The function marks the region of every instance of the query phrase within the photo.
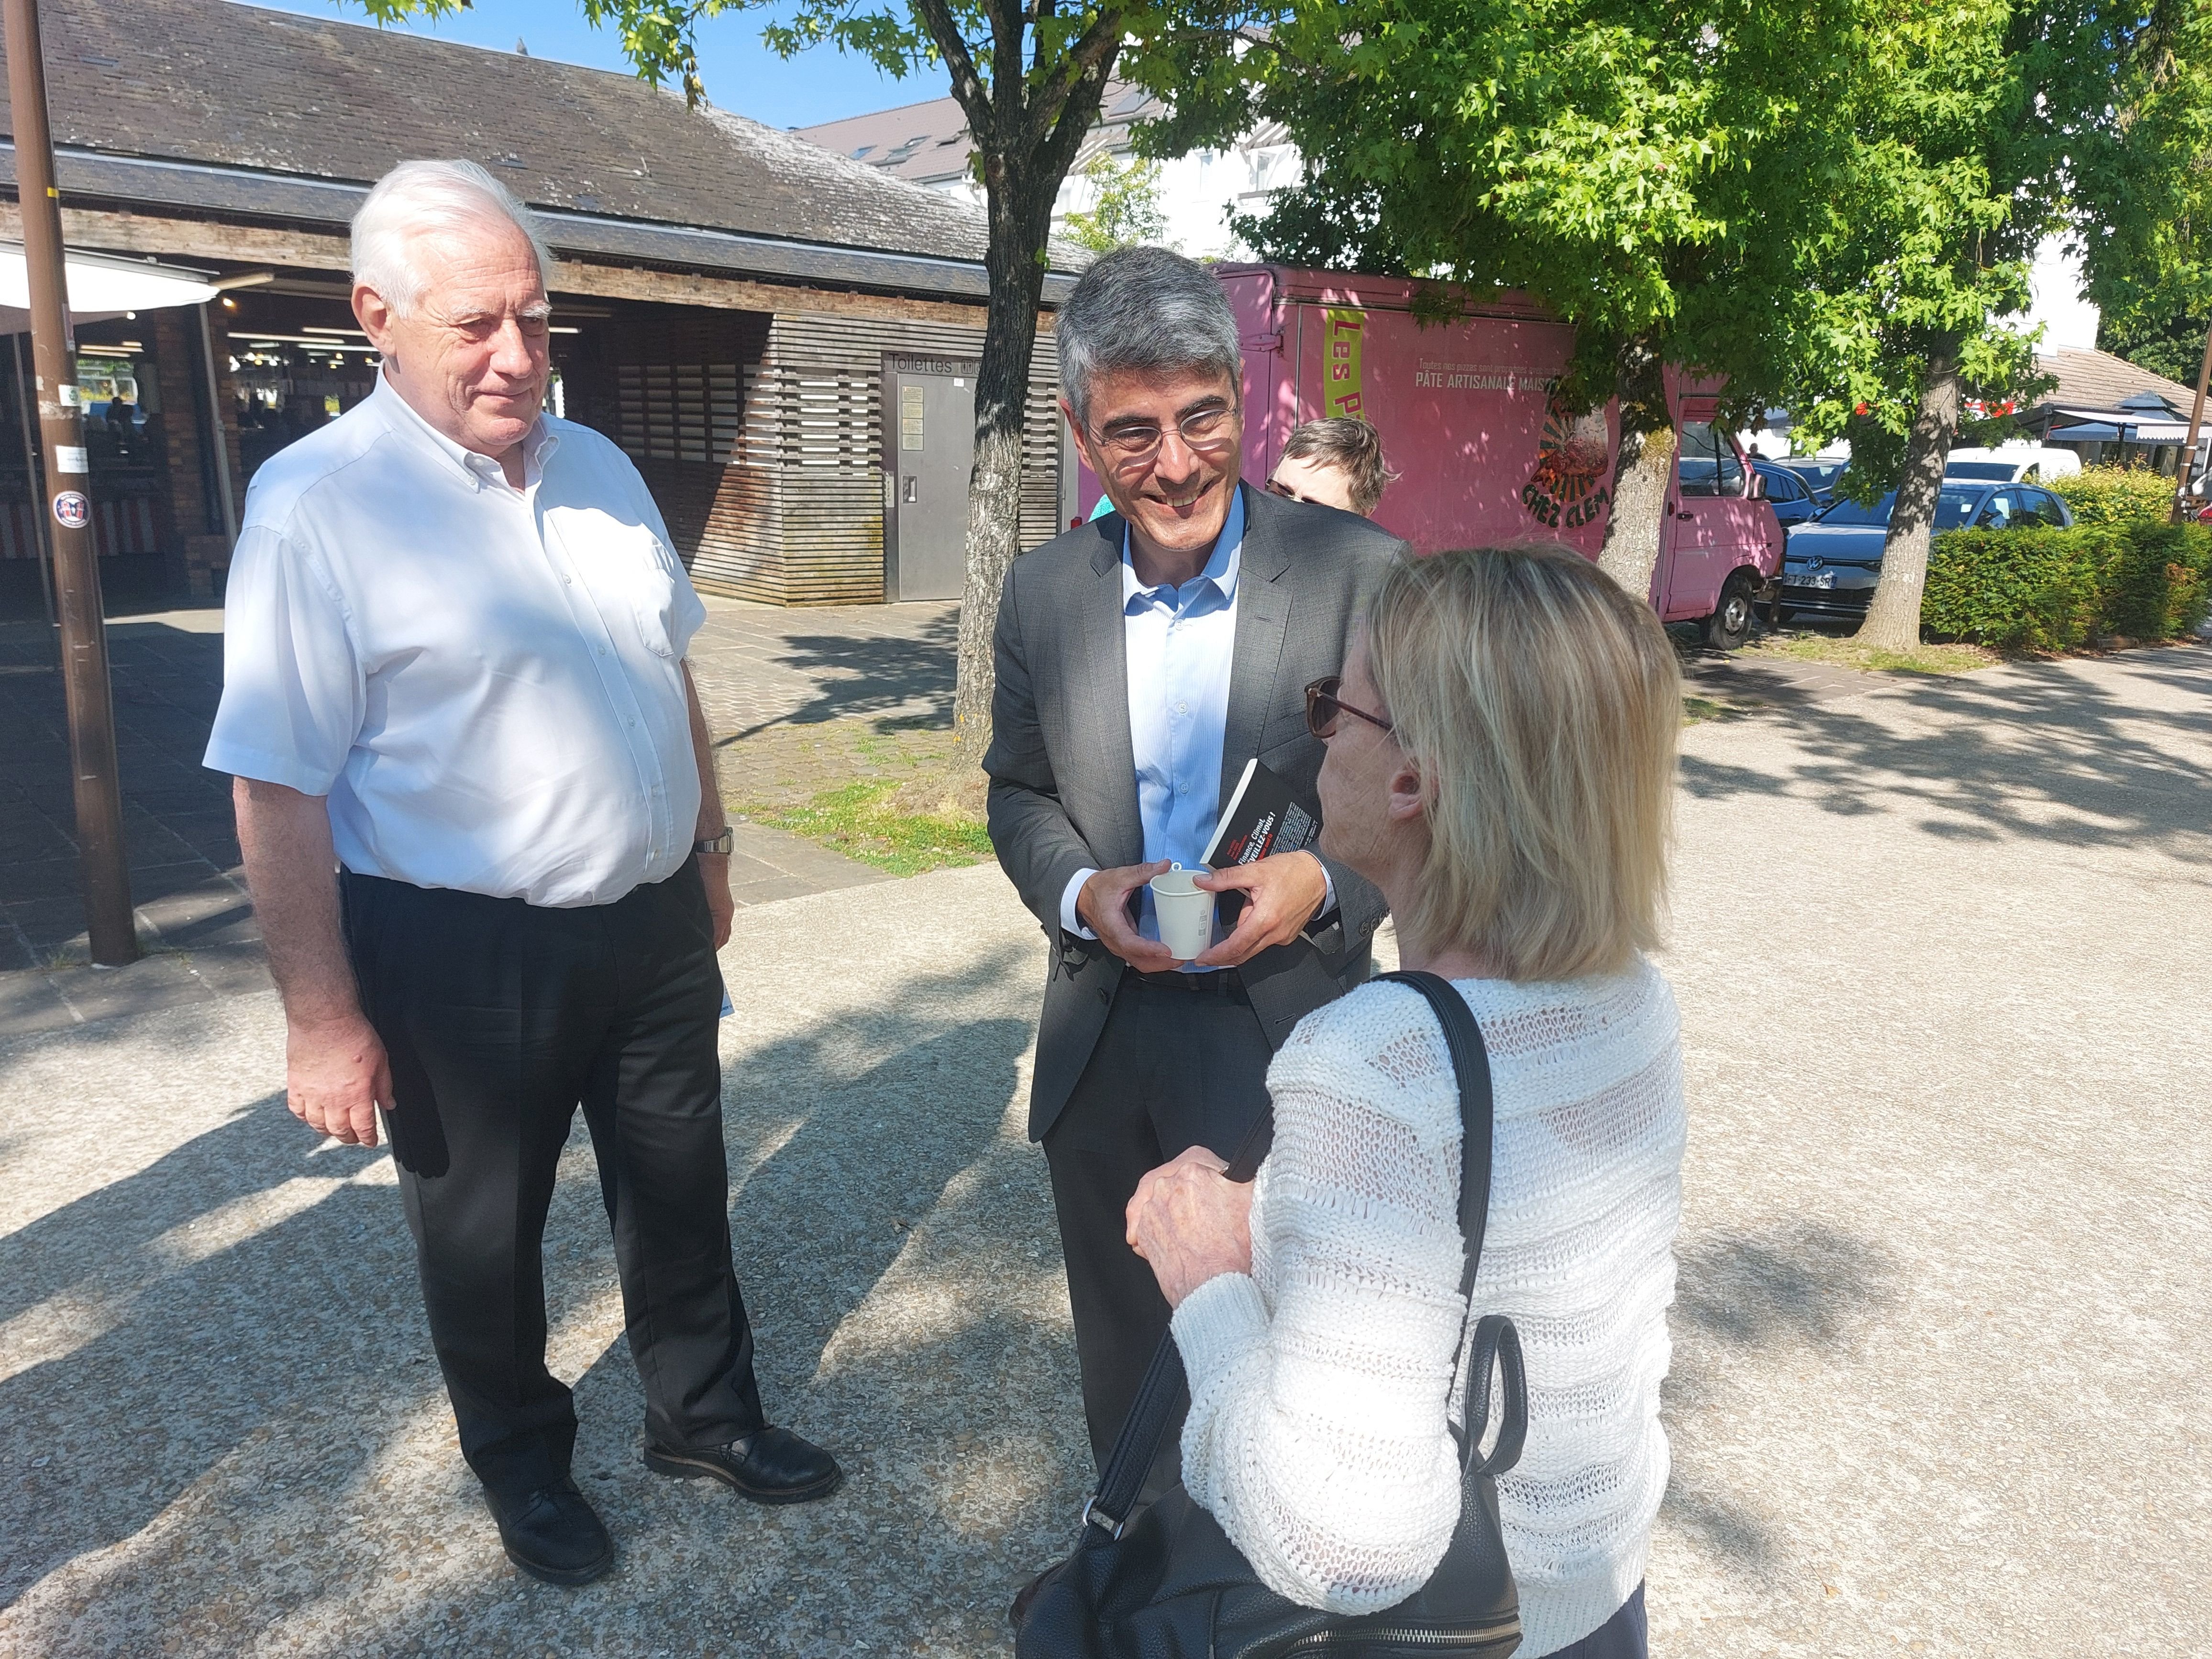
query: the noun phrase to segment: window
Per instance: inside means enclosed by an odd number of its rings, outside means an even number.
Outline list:
[[[1681,428],[1681,447],[1678,464],[1680,495],[1686,497],[1741,496],[1744,490],[1743,468],[1732,441],[1705,422],[1685,422]]]

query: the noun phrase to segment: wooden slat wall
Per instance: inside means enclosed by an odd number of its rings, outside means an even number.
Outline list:
[[[569,414],[615,437],[641,469],[701,590],[787,606],[882,602],[884,596],[884,442],[880,422],[884,355],[980,357],[983,330],[931,320],[817,313],[745,313],[696,307],[627,307],[562,361]],[[1059,425],[1055,411],[1056,364],[1048,332],[1040,338],[1025,416],[1020,534],[1026,548],[1058,532]]]
[[[815,605],[881,601],[884,596],[884,448],[880,405],[884,355],[980,357],[984,330],[915,320],[881,320],[817,313],[778,313],[771,322],[759,380],[761,395],[779,404],[781,434],[779,525],[782,538],[783,604]],[[1039,339],[1024,422],[1022,539],[1026,547],[1047,539],[1058,530],[1058,431],[1055,415],[1056,363],[1048,334]]]

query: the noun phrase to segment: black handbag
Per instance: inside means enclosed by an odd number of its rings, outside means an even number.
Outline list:
[[[1131,1510],[1185,1397],[1185,1375],[1172,1333],[1162,1341],[1084,1515],[1084,1533],[1073,1554],[1027,1588],[1014,1610],[1017,1659],[1266,1659],[1308,1654],[1340,1659],[1507,1659],[1521,1641],[1517,1594],[1504,1546],[1493,1479],[1516,1462],[1526,1431],[1525,1386],[1518,1335],[1507,1317],[1492,1314],[1476,1320],[1471,1348],[1462,1328],[1469,1385],[1464,1429],[1455,1431],[1462,1466],[1460,1517],[1443,1560],[1425,1586],[1386,1612],[1354,1617],[1303,1607],[1267,1588],[1214,1520],[1179,1484],[1132,1518]],[[1486,1228],[1491,1170],[1492,1105],[1489,1066],[1479,1025],[1449,981],[1425,972],[1382,975],[1422,993],[1437,1014],[1459,1084],[1464,1132],[1459,1218],[1465,1249],[1461,1294],[1470,1297]],[[1480,1455],[1494,1369],[1502,1381],[1502,1420],[1492,1452]],[[1261,1152],[1247,1150],[1230,1167],[1231,1178],[1249,1180]]]

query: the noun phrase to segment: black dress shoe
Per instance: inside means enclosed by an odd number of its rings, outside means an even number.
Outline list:
[[[766,1427],[725,1444],[698,1449],[677,1449],[648,1443],[643,1456],[647,1466],[660,1474],[684,1479],[708,1477],[720,1480],[753,1502],[769,1504],[800,1503],[827,1497],[842,1485],[842,1471],[830,1453],[785,1429]]]
[[[616,1552],[611,1536],[571,1480],[506,1500],[487,1491],[486,1500],[495,1518],[506,1554],[520,1570],[542,1581],[560,1585],[580,1585],[601,1577],[613,1564]]]

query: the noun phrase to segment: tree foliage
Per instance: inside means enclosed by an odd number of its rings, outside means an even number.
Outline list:
[[[2087,240],[2092,272],[2119,269],[2121,250],[2159,242],[2148,220],[2174,199],[2177,149],[2146,122],[2166,88],[2197,96],[2173,70],[2172,48],[2205,0],[1944,0],[1908,8],[1869,0],[1869,75],[1856,77],[1837,118],[1851,146],[1817,232],[1818,313],[1800,360],[1793,402],[1808,438],[1849,433],[1855,459],[1844,488],[1863,500],[1895,488],[1881,581],[1861,637],[1897,650],[1916,643],[1936,490],[1967,399],[1990,413],[2042,390],[2030,341],[2007,321],[2028,306],[2028,261],[2046,235],[2068,231]]]
[[[1671,428],[1659,380],[1665,362],[1727,375],[1735,408],[1755,408],[1781,385],[1807,303],[1790,232],[1808,179],[1838,164],[1826,110],[1840,96],[1856,35],[1850,0],[1729,0],[1699,9],[1633,0],[1302,0],[1267,42],[1182,68],[1189,119],[1220,131],[1262,115],[1283,121],[1306,160],[1302,183],[1237,230],[1269,256],[1303,264],[1413,275],[1438,283],[1437,308],[1499,289],[1524,290],[1577,327],[1566,392],[1587,407],[1619,396],[1624,428],[1605,562],[1639,590],[1656,557],[1659,500],[1672,466]],[[1632,558],[1615,561],[1622,526],[1639,539]]]
[[[1090,252],[1100,254],[1137,243],[1158,243],[1165,237],[1167,222],[1161,204],[1161,163],[1140,155],[1123,163],[1102,148],[1086,165],[1080,174],[1091,188],[1094,200],[1089,210],[1067,213],[1063,222],[1066,235]]]
[[[2185,384],[2193,384],[2212,317],[2212,4],[2206,0],[2171,0],[2149,10],[2118,63],[2118,82],[2110,108],[2099,123],[2104,141],[2083,161],[2077,191],[2087,210],[2081,228],[2088,296],[2103,313],[2100,336],[2111,350]]]

